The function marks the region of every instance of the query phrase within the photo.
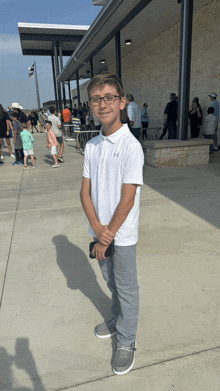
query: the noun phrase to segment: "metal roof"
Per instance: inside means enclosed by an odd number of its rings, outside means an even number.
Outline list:
[[[61,81],[76,79],[76,71],[79,71],[79,78],[90,78],[90,66],[89,59],[93,56],[94,75],[107,70],[109,65],[115,64],[115,44],[114,37],[117,31],[121,30],[121,56],[122,58],[145,43],[151,40],[180,21],[180,10],[181,6],[174,0],[108,0],[84,37],[66,64],[58,79]],[[195,12],[214,0],[194,0],[194,12]],[[132,44],[128,46],[124,44],[126,39],[132,39]],[[101,59],[105,59],[105,64],[101,64]]]
[[[51,55],[53,52],[54,42],[58,41],[62,43],[62,52],[63,56],[70,56],[77,47],[79,43],[87,32],[90,26],[61,25],[53,24],[45,24],[23,23],[18,23],[18,27],[21,44],[22,52],[23,55],[40,55],[44,56]]]

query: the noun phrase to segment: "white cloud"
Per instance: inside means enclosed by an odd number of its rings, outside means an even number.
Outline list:
[[[2,33],[1,35],[0,33],[0,53],[20,54],[22,53],[21,50],[21,45],[20,41],[19,36],[18,34],[6,34]]]

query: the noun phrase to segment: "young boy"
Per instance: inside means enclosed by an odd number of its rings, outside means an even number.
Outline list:
[[[214,107],[209,107],[207,111],[208,115],[208,116],[205,117],[205,122],[204,120],[203,128],[204,138],[207,139],[212,139],[214,142],[215,136],[215,132],[217,125],[217,120],[214,114]],[[213,151],[213,143],[209,145],[209,150],[210,156],[214,156]]]
[[[33,145],[34,139],[33,137],[27,129],[27,123],[21,123],[23,131],[20,134],[22,141],[23,145],[24,159],[24,169],[27,169],[27,160],[28,156],[30,156],[32,161],[32,168],[35,168],[34,159]]]
[[[53,168],[57,168],[60,167],[59,162],[58,164],[58,159],[57,152],[58,144],[57,139],[54,132],[52,128],[52,122],[50,121],[46,121],[46,127],[48,135],[47,140],[47,148],[50,148],[51,146],[51,155],[53,156],[55,163],[55,165],[53,165]]]
[[[14,144],[16,159],[14,163],[11,165],[15,165],[13,166],[24,164],[24,157],[22,140],[20,134],[22,131],[22,129],[20,121],[18,119],[18,113],[13,112],[11,115],[13,128],[14,130]]]
[[[122,124],[120,118],[120,112],[125,108],[126,100],[121,80],[116,76],[110,73],[94,76],[87,87],[91,110],[96,118],[103,124],[100,134],[92,139],[86,144],[82,185],[80,196],[85,213],[90,223],[89,234],[96,238],[97,242],[93,249],[93,253],[98,261],[104,278],[112,294],[112,314],[111,319],[95,327],[95,335],[100,338],[106,338],[117,334],[117,349],[113,367],[113,372],[120,375],[129,372],[133,366],[135,346],[139,309],[139,290],[137,278],[136,257],[136,245],[138,238],[138,227],[140,192],[140,187],[143,183],[143,170],[144,158],[142,148],[139,142],[132,134],[126,124]],[[114,254],[106,259],[105,252],[114,239]]]

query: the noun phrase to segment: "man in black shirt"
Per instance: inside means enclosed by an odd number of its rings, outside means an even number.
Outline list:
[[[166,133],[167,129],[168,131],[168,139],[176,139],[177,137],[177,128],[176,124],[178,116],[178,104],[176,100],[176,95],[175,93],[171,93],[170,96],[170,101],[166,106],[164,113],[164,125],[163,132],[160,138],[161,140]]]

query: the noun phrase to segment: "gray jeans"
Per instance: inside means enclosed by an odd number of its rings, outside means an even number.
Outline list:
[[[112,294],[112,310],[114,321],[113,321],[118,332],[118,341],[122,344],[127,346],[135,342],[138,323],[139,307],[139,288],[137,278],[136,255],[136,245],[130,246],[115,246],[114,257],[109,257],[99,262],[99,265],[108,287]]]

